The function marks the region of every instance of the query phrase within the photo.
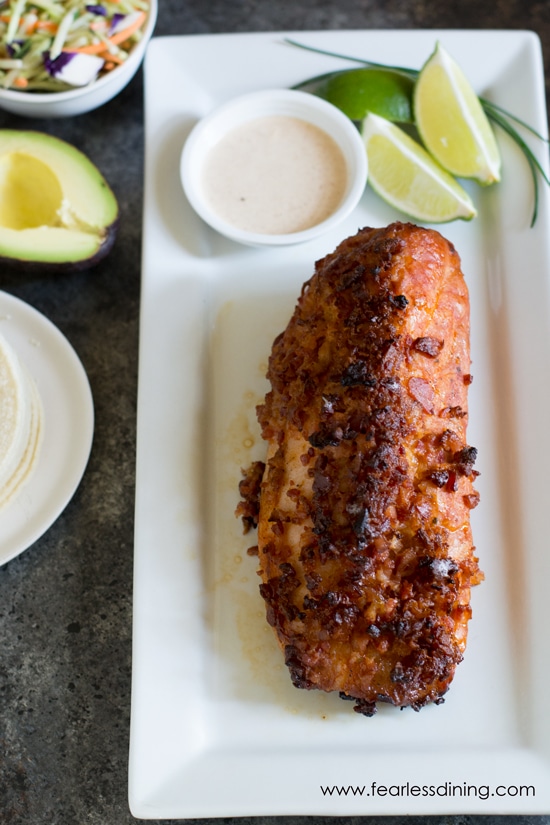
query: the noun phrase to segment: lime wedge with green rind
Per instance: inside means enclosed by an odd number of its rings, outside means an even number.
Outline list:
[[[412,99],[415,82],[409,77],[397,71],[373,68],[357,68],[333,73],[320,80],[314,91],[316,95],[321,97],[333,104],[354,121],[362,121],[370,111],[394,122],[411,123],[413,119]]]
[[[414,92],[414,115],[419,134],[426,148],[443,167],[456,176],[476,179],[480,184],[487,185],[499,181],[501,164],[499,149],[491,126],[478,97],[462,70],[438,42],[435,50],[422,68],[417,79]]]
[[[379,116],[369,113],[362,124],[362,134],[367,152],[369,173],[368,181],[373,190],[389,204],[418,221],[429,223],[442,223],[460,219],[469,220],[476,216],[476,210],[468,194],[459,183],[432,158],[423,147],[398,126]]]

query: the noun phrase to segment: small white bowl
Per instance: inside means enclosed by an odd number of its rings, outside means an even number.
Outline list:
[[[147,46],[155,27],[158,10],[158,0],[150,0],[150,10],[141,38],[132,50],[125,62],[88,85],[61,92],[27,92],[0,88],[0,108],[20,116],[38,118],[54,118],[69,117],[85,113],[99,107],[117,95],[131,80],[139,68],[144,57]]]
[[[273,89],[244,95],[221,105],[197,123],[187,138],[181,155],[180,172],[183,188],[191,205],[203,220],[220,233],[238,242],[252,246],[279,246],[300,243],[311,240],[336,226],[350,214],[357,204],[365,189],[368,169],[366,152],[361,136],[352,121],[333,105],[320,98],[308,93],[285,89]],[[231,131],[253,120],[273,115],[293,117],[312,124],[327,133],[339,147],[345,159],[347,178],[343,196],[335,210],[325,219],[309,228],[284,234],[267,234],[247,230],[234,225],[219,216],[205,195],[204,184],[204,172],[212,149]]]

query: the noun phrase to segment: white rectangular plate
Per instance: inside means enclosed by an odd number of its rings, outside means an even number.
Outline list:
[[[527,163],[502,132],[503,182],[489,189],[468,186],[480,211],[476,220],[440,228],[459,250],[471,294],[473,375],[469,442],[479,448],[481,505],[473,512],[474,538],[487,581],[475,590],[468,648],[445,703],[415,712],[383,707],[373,719],[362,718],[336,697],[293,688],[264,615],[254,560],[245,553],[256,537],[245,537],[234,515],[242,467],[264,454],[253,409],[266,390],[264,374],[272,341],[287,323],[303,282],[311,276],[314,262],[363,225],[382,226],[400,217],[367,190],[357,210],[340,228],[307,245],[266,251],[240,247],[211,232],[190,209],[179,184],[179,158],[187,133],[199,118],[232,96],[262,88],[289,86],[314,75],[351,64],[286,45],[282,33],[170,37],[152,41],[146,60],[146,162],[139,391],[135,555],[133,681],[129,790],[132,814],[143,819],[258,815],[485,814],[532,814],[550,811],[550,666],[547,611],[550,562],[547,534],[550,482],[549,372],[550,368],[549,196],[543,184],[538,222],[529,228],[533,196]],[[419,69],[439,39],[465,70],[476,89],[546,134],[544,87],[540,45],[533,33],[508,31],[343,31],[292,33],[296,40],[341,53]],[[527,137],[547,169],[545,144]]]

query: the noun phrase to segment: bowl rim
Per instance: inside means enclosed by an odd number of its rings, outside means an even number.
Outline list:
[[[29,92],[0,88],[0,99],[23,102],[31,106],[35,104],[43,104],[50,102],[60,103],[81,97],[93,90],[100,89],[108,85],[121,74],[124,69],[142,59],[140,45],[146,46],[153,33],[158,14],[158,0],[149,0],[150,6],[148,15],[141,39],[130,53],[126,61],[115,68],[107,74],[84,86],[57,92]]]
[[[253,246],[280,246],[301,243],[320,236],[345,219],[353,210],[364,192],[368,176],[368,162],[365,148],[359,131],[353,122],[339,109],[331,103],[310,93],[287,88],[273,88],[246,93],[230,99],[211,110],[193,126],[183,146],[180,158],[180,178],[185,193],[192,207],[207,224],[221,234],[237,242]],[[257,117],[269,116],[269,111],[255,112],[255,106],[262,102],[267,106],[287,101],[300,104],[306,119],[308,112],[319,112],[337,128],[338,135],[330,134],[342,148],[342,142],[347,142],[346,163],[348,156],[352,156],[354,168],[345,193],[338,207],[325,219],[306,229],[290,233],[278,234],[252,232],[229,223],[211,209],[191,180],[197,176],[196,149],[200,151],[203,135],[218,119],[223,123],[226,118],[231,118],[231,113],[240,108],[242,112],[238,119],[221,132],[222,136],[233,127]],[[299,118],[298,111],[291,113]]]

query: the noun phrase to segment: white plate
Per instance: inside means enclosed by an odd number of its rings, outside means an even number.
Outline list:
[[[71,499],[80,481],[88,460],[92,442],[94,422],[93,403],[87,376],[81,363],[73,348],[64,336],[45,316],[23,301],[5,292],[0,292],[0,331],[14,348],[36,382],[44,408],[44,435],[37,465],[33,475],[17,497],[0,511],[0,565],[6,563],[32,545],[55,521]]]
[[[253,560],[245,552],[256,537],[244,537],[233,513],[241,467],[263,454],[253,408],[267,388],[263,376],[272,340],[286,324],[302,284],[312,274],[314,262],[362,225],[385,225],[399,216],[368,191],[347,223],[322,238],[298,247],[266,251],[241,248],[207,228],[190,208],[180,188],[177,171],[182,144],[197,119],[228,98],[260,88],[285,86],[349,63],[286,46],[280,33],[165,38],[151,42],[146,63],[146,161],[136,507],[133,678],[129,791],[131,811],[141,819],[263,815],[486,814],[536,814],[550,811],[550,666],[547,605],[550,568],[547,533],[550,484],[549,372],[550,368],[549,192],[543,185],[538,223],[530,230],[532,192],[527,163],[507,138],[499,134],[504,160],[503,182],[489,190],[468,186],[480,210],[478,219],[441,228],[460,252],[471,293],[473,373],[469,442],[479,447],[481,505],[473,512],[474,536],[487,581],[474,592],[468,650],[444,704],[415,712],[383,707],[373,719],[360,717],[335,696],[298,691],[292,686],[265,616]],[[439,40],[464,68],[477,90],[547,133],[540,43],[532,33],[509,31],[344,31],[293,33],[295,39],[343,53],[419,68]],[[358,787],[356,795],[322,792],[332,786]],[[531,144],[547,169],[546,146],[532,139]]]

